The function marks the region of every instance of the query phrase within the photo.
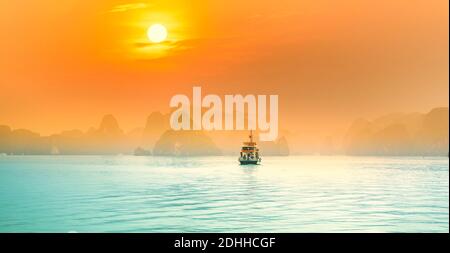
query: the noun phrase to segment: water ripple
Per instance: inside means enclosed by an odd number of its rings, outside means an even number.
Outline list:
[[[90,232],[449,232],[449,161],[445,158],[392,157],[388,158],[362,157],[266,157],[262,166],[239,166],[233,157],[209,157],[183,158],[119,156],[51,157],[0,157],[0,232],[65,232],[69,231]]]

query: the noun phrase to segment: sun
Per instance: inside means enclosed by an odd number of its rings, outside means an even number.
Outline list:
[[[160,24],[154,24],[150,26],[147,31],[147,36],[150,41],[154,43],[159,43],[164,41],[167,37],[168,33],[166,27]]]

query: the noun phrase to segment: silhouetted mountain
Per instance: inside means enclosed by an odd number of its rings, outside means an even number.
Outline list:
[[[51,150],[57,150],[59,154],[73,155],[78,154],[107,155],[112,154],[131,153],[136,143],[131,142],[129,138],[124,134],[123,130],[119,127],[119,123],[113,115],[105,115],[101,120],[98,128],[91,128],[85,133],[79,130],[64,131],[64,132],[50,136],[52,146]]]
[[[12,142],[11,137],[11,129],[9,126],[1,125],[0,126],[0,153],[11,153],[11,146]]]
[[[219,145],[221,150],[223,154],[230,155],[239,155],[240,149],[243,143],[248,140],[249,131],[245,130],[240,130],[238,131],[205,131],[205,134],[211,137],[212,140]],[[276,141],[264,142],[260,142],[258,136],[260,131],[253,131],[254,137],[260,149],[261,155],[265,156],[270,155],[290,155],[290,149],[288,143],[288,138],[284,136],[280,137]]]
[[[169,119],[169,115],[164,115],[159,112],[153,112],[147,118],[145,126],[142,135],[142,140],[141,144],[142,146],[151,150],[154,146],[156,142],[161,136],[163,133],[170,129]]]
[[[220,155],[221,153],[210,137],[206,135],[201,131],[181,131],[167,130],[156,143],[152,153],[155,155],[177,155],[181,156],[196,155]]]
[[[34,155],[47,154],[51,151],[51,146],[50,141],[48,137],[42,137],[38,134],[28,130],[23,129],[11,130],[11,128],[7,126],[0,126],[0,153],[13,154],[25,154]]]
[[[137,156],[150,156],[151,154],[152,153],[148,150],[144,149],[140,147],[136,148],[134,151],[134,155]]]
[[[356,120],[348,130],[344,143],[345,153],[352,155],[448,155],[448,150],[449,138],[448,134],[449,130],[448,127],[449,113],[448,108],[436,108],[426,114],[421,114],[417,113],[411,114],[392,114],[375,120],[371,122],[363,119]]]
[[[109,114],[110,115],[105,115],[102,119],[99,127],[97,131],[96,130],[97,134],[105,136],[119,136],[123,134],[123,132],[120,128],[118,123],[114,116]]]
[[[84,140],[84,146],[83,150],[89,154],[119,154],[129,152],[131,151],[126,142],[126,137],[114,116],[110,115],[105,115],[102,119],[98,128],[96,129],[91,129],[87,132],[83,138]]]
[[[260,152],[262,156],[268,155],[283,156],[288,156],[290,151],[289,150],[289,146],[286,138],[285,137],[281,137],[275,141],[267,142],[260,142],[259,145]]]
[[[60,154],[89,154],[85,148],[86,144],[86,140],[85,135],[82,131],[78,130],[71,130],[67,131],[64,131],[59,134],[55,134],[49,137],[52,141],[52,146],[58,149]]]
[[[417,148],[418,152],[425,155],[448,155],[449,143],[449,108],[436,108],[425,115],[422,126],[419,131],[416,139],[414,144]]]
[[[376,155],[404,155],[413,154],[413,150],[411,150],[412,139],[410,135],[407,130],[406,126],[402,124],[392,124],[381,130],[375,133],[372,137],[372,149],[371,154]]]
[[[81,154],[98,155],[129,154],[154,155],[214,155],[221,154],[238,155],[242,142],[248,139],[248,131],[174,131],[169,128],[169,116],[154,111],[147,119],[145,127],[137,128],[125,134],[115,117],[111,115],[105,115],[101,120],[97,128],[93,127],[86,132],[78,130],[71,130],[48,136],[41,136],[37,133],[24,129],[12,129],[6,125],[0,126],[0,153],[13,154],[28,154],[39,155],[52,154],[75,155]],[[291,153],[300,154],[312,154],[317,153],[329,155],[335,154],[366,155],[448,155],[449,137],[449,108],[436,108],[425,114],[417,113],[395,113],[384,116],[371,121],[363,119],[356,120],[347,131],[341,130],[320,140],[315,136],[310,136],[306,133],[296,137],[289,133],[280,131],[280,138],[274,142],[258,142],[262,155],[287,155]],[[288,140],[295,143],[293,150],[288,144]],[[257,139],[258,131],[254,132]]]
[[[378,118],[373,121],[373,126],[375,131],[379,131],[391,125],[397,124],[404,125],[407,131],[412,134],[416,134],[421,126],[423,119],[423,114],[419,113],[393,113]]]

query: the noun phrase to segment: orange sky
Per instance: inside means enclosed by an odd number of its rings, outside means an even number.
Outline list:
[[[448,0],[417,0],[375,1],[353,0],[221,1],[152,1],[100,0],[94,1],[56,0],[21,0],[17,1],[1,1],[0,7],[0,123],[17,128],[27,128],[46,134],[77,128],[85,130],[91,126],[97,125],[102,115],[112,112],[125,130],[144,125],[146,116],[156,110],[168,113],[170,96],[180,93],[191,94],[193,85],[201,85],[203,92],[225,94],[278,94],[280,98],[280,128],[294,131],[329,130],[333,127],[345,126],[356,117],[374,117],[391,112],[427,111],[433,107],[449,105],[448,48]],[[158,45],[150,44],[146,38],[146,30],[152,23],[162,23],[169,31],[168,41]]]

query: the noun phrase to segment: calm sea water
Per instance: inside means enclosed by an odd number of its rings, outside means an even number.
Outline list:
[[[261,166],[239,166],[235,157],[188,157],[184,158],[117,156],[0,156],[0,232],[246,232],[449,232],[449,160],[445,158],[394,157],[390,158],[359,157],[265,157]]]

